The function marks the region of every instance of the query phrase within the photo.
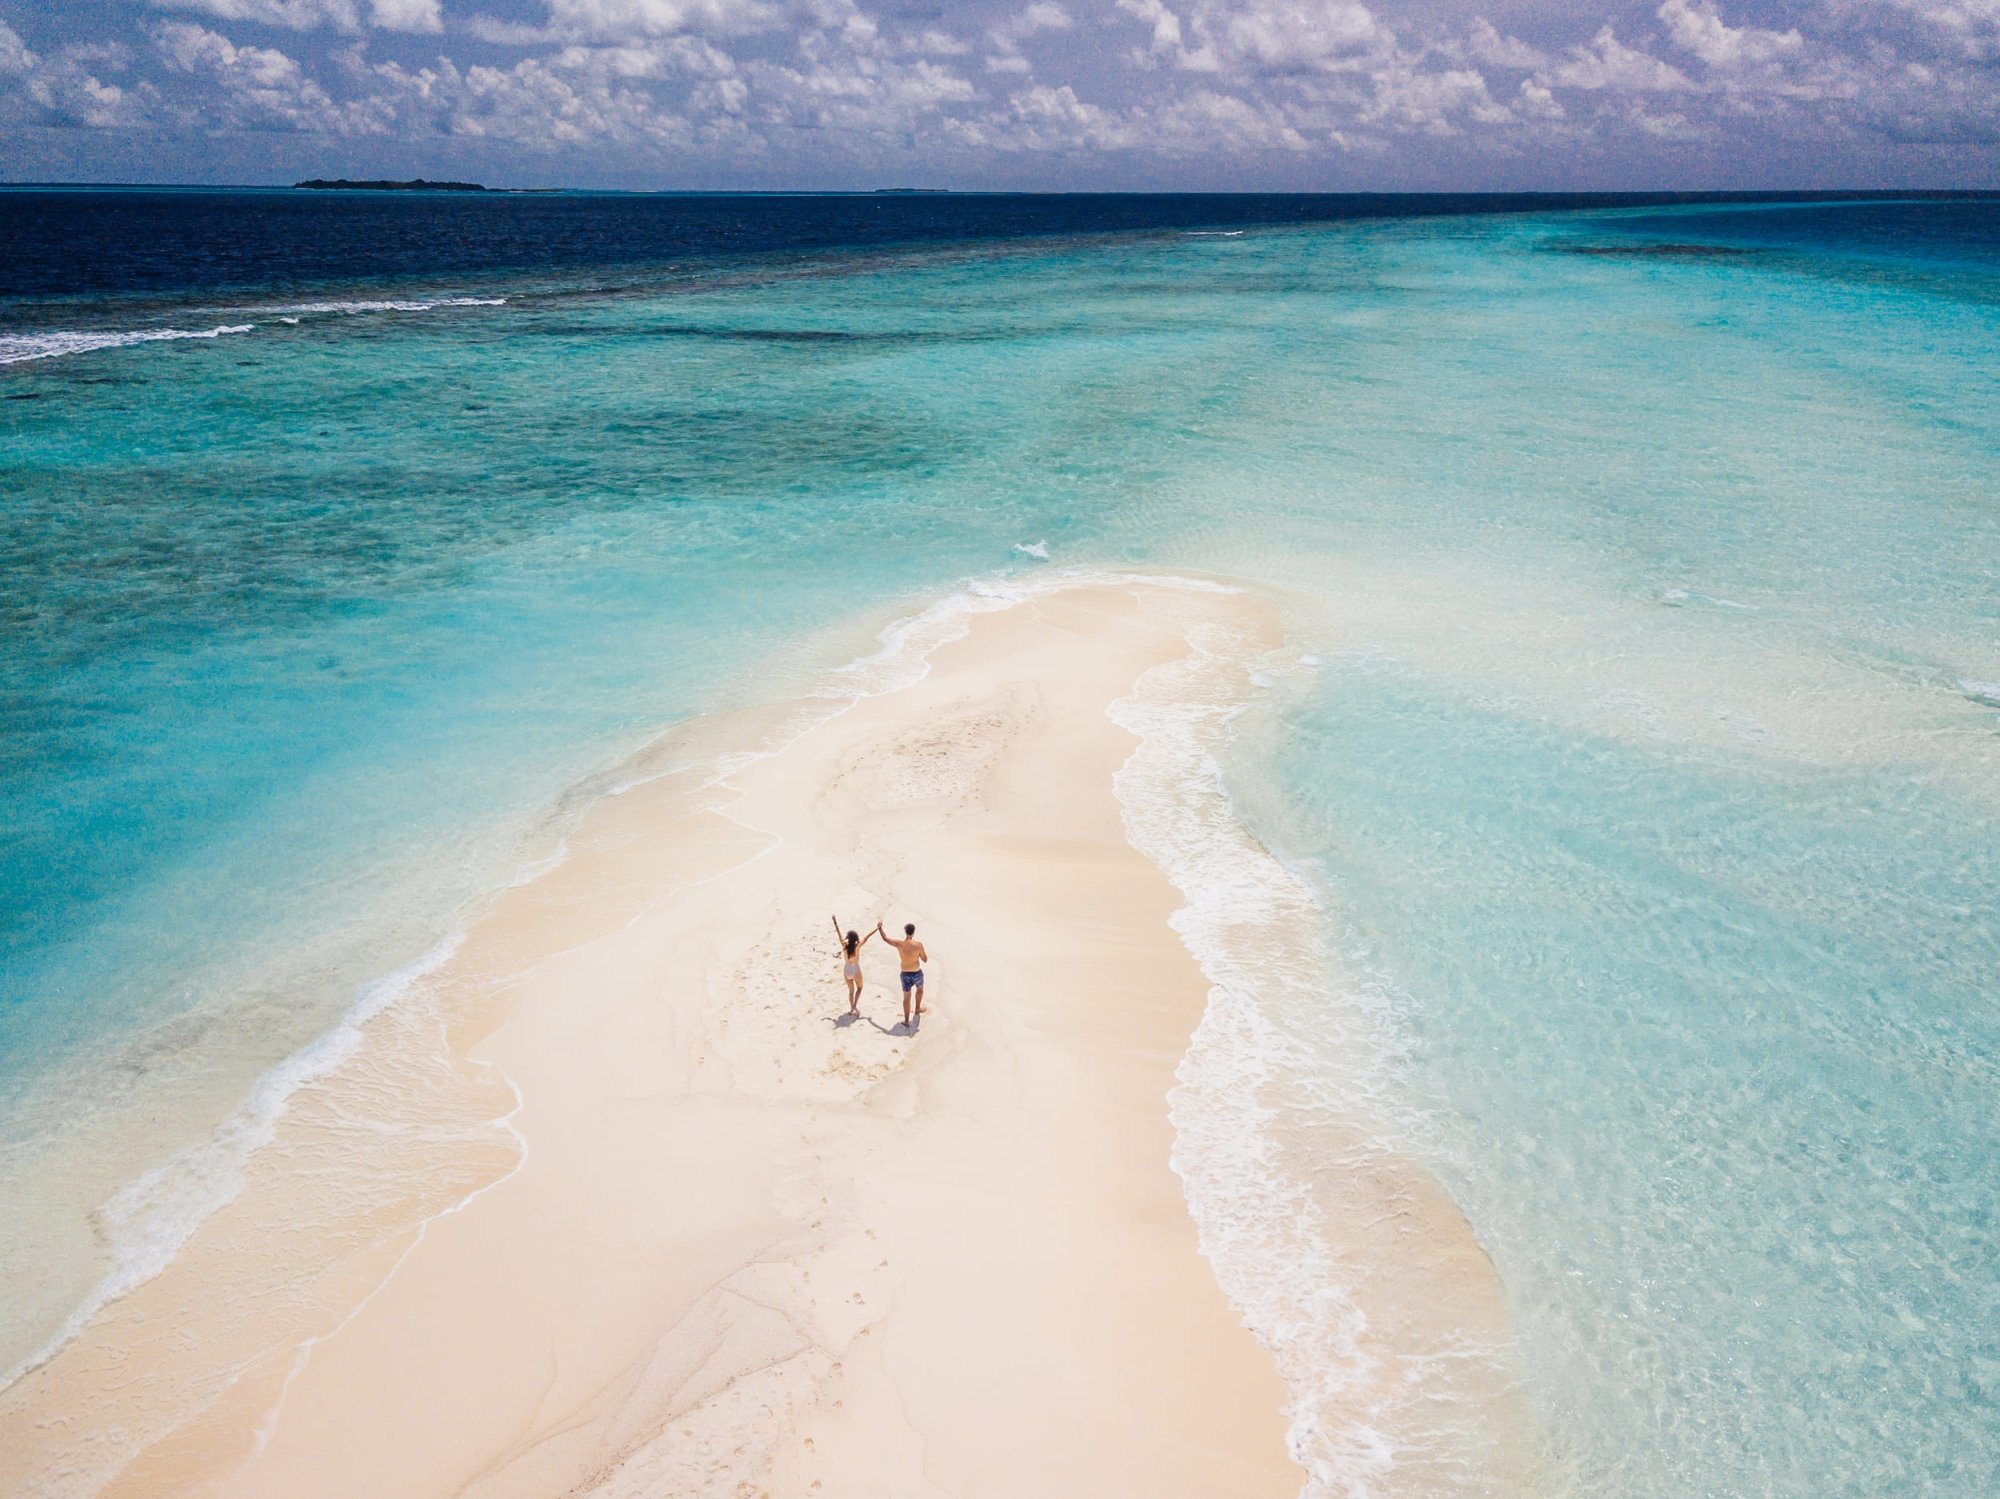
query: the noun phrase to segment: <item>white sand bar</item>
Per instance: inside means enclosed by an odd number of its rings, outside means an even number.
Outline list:
[[[1125,838],[1111,779],[1135,743],[1105,712],[1150,667],[1186,654],[1189,624],[1205,619],[1273,644],[1269,607],[1243,595],[1096,582],[974,616],[919,680],[831,712],[743,715],[688,726],[675,750],[700,769],[650,780],[592,811],[559,866],[496,899],[445,965],[374,1023],[354,1061],[300,1092],[233,1203],[203,1224],[166,1271],[107,1309],[56,1357],[0,1395],[0,1491],[270,1496],[737,1495],[1290,1495],[1304,1478],[1285,1456],[1282,1382],[1211,1278],[1175,1175],[1165,1098],[1208,987],[1167,924],[1177,895]],[[915,921],[933,956],[925,1023],[903,1033],[892,951],[868,945],[862,1021],[846,1025],[829,912],[854,926]]]

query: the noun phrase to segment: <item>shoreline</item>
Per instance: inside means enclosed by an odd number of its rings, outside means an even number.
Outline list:
[[[1200,630],[1232,637],[1207,722],[1250,690],[1245,662],[1278,643],[1270,604],[1208,582],[1095,575],[955,593],[882,632],[882,649],[833,674],[840,692],[686,724],[637,758],[661,769],[613,786],[552,856],[493,899],[456,947],[363,1025],[348,1065],[303,1081],[232,1201],[190,1233],[178,1256],[0,1398],[0,1476],[40,1493],[391,1494],[990,1492],[1333,1493],[1324,1432],[1368,1428],[1367,1378],[1325,1387],[1231,1264],[1189,1154],[1190,1065],[1226,984],[1197,968],[1168,861],[1142,850],[1125,789],[1146,734],[1117,711],[1189,659]],[[871,905],[910,911],[941,958],[922,1031],[897,1036],[898,997],[871,945],[865,1024],[847,1027],[822,913],[804,909],[831,890],[850,925]],[[365,1458],[344,1436],[379,1433]]]

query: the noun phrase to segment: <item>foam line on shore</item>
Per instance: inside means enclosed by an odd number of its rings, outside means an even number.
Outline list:
[[[293,1096],[304,1087],[333,1073],[360,1048],[364,1027],[422,981],[442,968],[462,944],[462,931],[444,937],[421,957],[364,985],[342,1020],[307,1046],[276,1063],[261,1076],[242,1105],[205,1140],[183,1150],[122,1188],[97,1210],[95,1218],[112,1252],[112,1267],[47,1344],[0,1377],[0,1392],[54,1357],[102,1309],[160,1274],[202,1223],[237,1197],[250,1156],[270,1141]]]
[[[493,1122],[513,1138],[516,1146],[516,1161],[505,1173],[476,1188],[453,1203],[423,1219],[380,1281],[327,1332],[309,1337],[299,1345],[275,1398],[256,1428],[247,1464],[263,1452],[267,1447],[291,1391],[317,1348],[337,1337],[365,1311],[393,1281],[397,1273],[424,1242],[432,1225],[467,1210],[474,1202],[513,1179],[526,1167],[529,1157],[528,1140],[515,1123],[526,1101],[512,1077],[485,1061],[476,1063],[488,1074],[497,1072],[513,1096],[513,1107]]]
[[[1238,709],[1224,679],[1234,664],[1249,666],[1233,643],[1194,638],[1192,656],[1155,667],[1106,711],[1141,743],[1113,779],[1129,842],[1158,866],[1186,901],[1170,922],[1212,985],[1207,1007],[1179,1067],[1168,1107],[1176,1130],[1172,1166],[1181,1178],[1202,1249],[1232,1305],[1276,1357],[1290,1393],[1288,1445],[1314,1496],[1362,1492],[1394,1467],[1389,1440],[1364,1422],[1330,1427],[1323,1416],[1341,1387],[1365,1381],[1375,1371],[1359,1337],[1368,1319],[1342,1286],[1341,1270],[1318,1231],[1305,1186],[1286,1170],[1272,1132],[1274,1113],[1268,1101],[1282,1074],[1310,1068],[1258,1002],[1271,992],[1318,988],[1325,971],[1314,933],[1322,913],[1313,891],[1250,837],[1230,803],[1212,747]]]
[[[1169,923],[1210,983],[1208,1002],[1178,1067],[1167,1103],[1175,1134],[1171,1164],[1181,1179],[1202,1252],[1233,1307],[1272,1354],[1289,1391],[1287,1443],[1312,1498],[1529,1492],[1536,1456],[1504,1362],[1505,1314],[1492,1264],[1453,1199],[1413,1151],[1427,1123],[1408,1106],[1396,1073],[1405,1038],[1383,994],[1342,978],[1327,936],[1328,911],[1316,881],[1263,844],[1235,805],[1220,758],[1255,696],[1314,660],[1267,649],[1215,625],[1190,632],[1190,655],[1154,667],[1105,711],[1140,742],[1113,779],[1128,841],[1163,871],[1184,901]]]

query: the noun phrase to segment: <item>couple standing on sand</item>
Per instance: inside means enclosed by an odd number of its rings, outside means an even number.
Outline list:
[[[843,976],[847,987],[851,1016],[859,1016],[859,1001],[863,980],[858,956],[861,945],[879,935],[888,944],[894,946],[899,954],[903,995],[903,1024],[913,1030],[912,999],[914,995],[915,1018],[920,1019],[923,1013],[924,974],[922,965],[928,956],[923,944],[915,938],[915,924],[907,923],[904,927],[904,939],[897,939],[887,934],[881,922],[866,938],[851,930],[842,935],[836,915],[832,920],[843,958]]]

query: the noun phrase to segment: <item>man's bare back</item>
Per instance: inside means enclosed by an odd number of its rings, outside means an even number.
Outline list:
[[[902,981],[905,1027],[913,1027],[912,998],[914,994],[915,1018],[921,1018],[923,1011],[924,974],[922,966],[929,958],[923,943],[915,938],[915,924],[905,924],[904,938],[898,939],[887,933],[882,923],[878,921],[877,933],[898,951]]]

